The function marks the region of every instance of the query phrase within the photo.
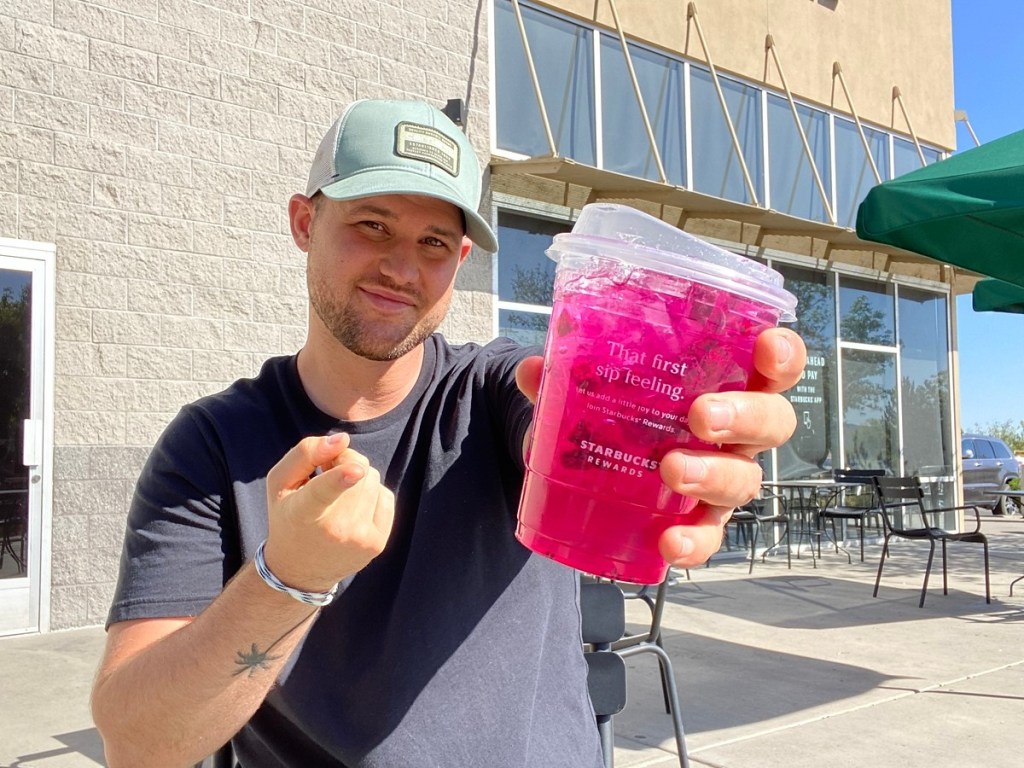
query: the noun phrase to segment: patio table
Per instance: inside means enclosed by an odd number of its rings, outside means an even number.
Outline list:
[[[985,495],[997,497],[997,503],[1003,497],[1010,497],[1024,500],[1024,490],[1018,490],[1003,489],[995,491],[985,491]],[[1010,584],[1009,595],[1013,597],[1013,588],[1015,584],[1024,579],[1024,575],[1022,575],[1013,580]]]
[[[825,536],[840,550],[848,556],[848,562],[852,562],[852,555],[848,550],[830,537],[820,523],[820,512],[834,502],[844,488],[865,485],[863,480],[848,480],[823,479],[821,480],[797,480],[763,481],[762,486],[783,491],[790,491],[789,497],[791,502],[794,497],[799,499],[799,506],[795,516],[798,522],[797,535],[797,548],[799,549],[801,538],[806,535],[810,541],[812,537],[817,540],[819,558],[821,550],[821,537]]]

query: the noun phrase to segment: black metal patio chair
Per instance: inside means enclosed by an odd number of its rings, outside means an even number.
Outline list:
[[[595,711],[606,767],[614,768],[613,716],[622,710],[626,703],[625,658],[645,653],[654,654],[658,660],[666,709],[672,720],[681,768],[689,768],[681,711],[671,660],[661,643],[661,621],[669,576],[660,583],[655,598],[651,602],[648,593],[627,595],[618,583],[586,579],[581,582],[582,633],[588,667],[588,686]],[[628,596],[639,597],[651,607],[651,622],[647,631],[627,635],[625,629],[625,601]]]
[[[614,742],[613,719],[626,705],[626,668],[622,657],[612,651],[612,643],[623,637],[625,630],[625,600],[622,591],[613,583],[583,581],[580,595],[582,628],[582,639],[585,646],[584,654],[588,667],[588,688],[597,723],[605,765],[609,768],[614,766]]]
[[[752,573],[759,539],[766,546],[760,555],[763,563],[769,552],[779,547],[784,541],[786,545],[787,567],[792,568],[792,556],[790,518],[787,509],[787,500],[783,495],[762,490],[759,496],[735,510],[726,525],[723,533],[727,547],[731,547],[728,540],[728,532],[730,528],[735,529],[737,543],[741,540],[750,546],[750,560],[748,573]],[[781,526],[781,534],[773,538],[773,542],[769,545],[766,529],[775,530],[776,526]]]
[[[885,529],[883,547],[873,593],[877,597],[883,568],[889,551],[889,542],[892,537],[929,541],[930,548],[918,607],[923,607],[927,593],[927,588],[937,541],[942,544],[943,594],[948,594],[948,585],[946,555],[947,542],[960,542],[981,544],[983,548],[986,603],[990,603],[989,552],[987,537],[981,532],[980,513],[977,506],[924,508],[924,491],[918,477],[876,477],[872,478],[880,503],[879,507]],[[976,524],[973,529],[965,531],[951,531],[931,522],[929,518],[938,518],[946,513],[974,510]]]
[[[865,525],[870,520],[880,532],[882,525],[879,504],[872,478],[886,475],[885,469],[836,468],[832,472],[834,482],[844,484],[862,481],[860,485],[845,485],[837,486],[834,496],[818,514],[819,524],[829,522],[836,554],[839,550],[836,520],[855,524],[859,535],[860,559],[863,563],[865,556]]]

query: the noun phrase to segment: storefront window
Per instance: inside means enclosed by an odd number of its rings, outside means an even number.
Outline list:
[[[523,312],[499,308],[499,315],[498,322],[499,326],[498,335],[514,340],[520,344],[528,346],[534,345],[543,346],[546,337],[549,314],[530,312]]]
[[[620,42],[617,37],[601,35],[601,69],[603,156],[603,168],[638,177],[659,180],[658,170]],[[686,172],[684,67],[682,62],[629,43],[630,56],[668,181],[676,185],[686,185]]]
[[[747,190],[738,156],[734,148],[710,72],[697,66],[691,66],[691,114],[700,115],[700,120],[693,120],[691,126],[693,146],[693,188],[701,192],[740,202],[753,203]],[[759,197],[763,195],[763,164],[760,90],[731,79],[719,76],[719,80],[753,185]]]
[[[835,314],[835,300],[832,278],[827,274],[785,265],[774,265],[784,276],[786,288],[797,296],[797,322],[789,326],[800,335],[807,348],[807,363],[803,377],[786,395],[793,406],[797,417],[796,430],[791,440],[777,450],[777,480],[818,478],[830,472],[833,456],[839,456],[838,406],[836,397]]]
[[[814,172],[792,114],[791,104],[787,99],[769,94],[768,99],[768,123],[771,208],[809,220],[830,221],[814,176]],[[831,172],[830,143],[827,113],[799,104],[796,109],[826,196],[831,199]]]
[[[900,474],[899,422],[896,370],[896,332],[894,290],[891,284],[844,276],[839,277],[840,336],[842,344],[850,345],[841,350],[842,407],[844,467],[871,469],[881,468],[892,474]]]
[[[592,165],[596,163],[594,72],[592,30],[523,4],[521,8],[528,42],[539,79],[545,107],[558,153]],[[497,141],[500,148],[530,156],[542,156],[550,153],[514,11],[509,1],[495,2],[495,29]]]
[[[892,346],[895,342],[895,309],[891,285],[844,276],[840,278],[840,335],[843,341],[867,344]]]
[[[842,354],[842,377],[844,448],[845,466],[856,468],[885,469],[888,474],[900,474],[899,429],[896,371],[896,357],[895,353],[857,349],[843,349]]]
[[[954,473],[954,447],[951,443],[951,402],[948,359],[947,300],[944,295],[900,286],[899,294],[900,364],[905,472],[931,478],[951,478]]]
[[[536,218],[500,210],[498,218],[498,237],[501,247],[498,265],[498,297],[499,301],[498,334],[526,344],[543,344],[551,311],[555,264],[545,253],[555,235],[570,230],[570,223]]]

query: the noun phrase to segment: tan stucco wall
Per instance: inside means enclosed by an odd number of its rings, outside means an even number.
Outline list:
[[[781,90],[782,82],[772,57],[765,49],[766,36],[771,33],[788,86],[795,97],[848,113],[849,107],[839,82],[833,78],[833,62],[839,62],[857,112],[867,121],[906,134],[909,126],[893,96],[893,86],[899,87],[912,127],[918,138],[944,149],[955,149],[952,52],[952,28],[950,0],[698,0],[694,4],[713,62],[720,69]],[[687,20],[687,0],[614,0],[625,34],[701,61],[705,57],[695,25]],[[541,3],[612,29],[616,27],[609,0],[557,0]]]

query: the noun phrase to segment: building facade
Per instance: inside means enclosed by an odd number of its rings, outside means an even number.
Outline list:
[[[256,372],[263,358],[297,351],[306,333],[304,262],[289,236],[285,202],[304,185],[306,168],[322,133],[347,101],[365,97],[418,97],[439,105],[462,100],[465,130],[488,165],[483,208],[499,232],[499,254],[473,252],[461,272],[445,333],[452,341],[483,341],[499,334],[541,340],[550,310],[552,265],[542,252],[590,200],[620,200],[781,270],[801,301],[797,326],[812,352],[806,378],[790,395],[802,425],[791,443],[765,459],[772,477],[815,477],[835,466],[870,466],[926,474],[953,484],[956,474],[955,293],[968,289],[974,277],[910,254],[860,242],[850,230],[858,202],[873,184],[940,158],[955,146],[949,0],[702,0],[694,3],[647,0],[206,0],[0,0],[0,430],[0,535],[0,635],[102,623],[113,588],[127,506],[138,470],[162,428],[184,403]]]

